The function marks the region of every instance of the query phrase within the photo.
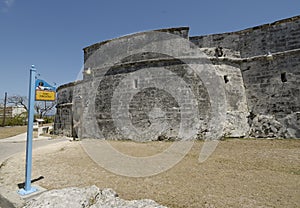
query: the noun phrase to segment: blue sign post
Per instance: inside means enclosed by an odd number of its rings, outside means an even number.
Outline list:
[[[30,71],[29,95],[28,108],[28,120],[27,133],[26,154],[26,165],[25,182],[25,186],[24,188],[19,190],[18,193],[21,195],[25,195],[30,194],[36,191],[37,191],[37,189],[33,187],[31,187],[31,179],[32,159],[32,146],[33,130],[34,112],[35,92],[35,82],[36,70],[34,65],[32,65]]]

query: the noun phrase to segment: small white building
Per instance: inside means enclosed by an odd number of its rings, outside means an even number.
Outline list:
[[[22,106],[7,106],[5,110],[5,115],[7,118],[11,118],[19,115],[26,112],[26,109]],[[3,115],[4,111],[4,107],[2,105],[0,108],[0,118],[2,118],[4,114]]]
[[[12,107],[12,117],[19,115],[26,112],[26,109],[24,107],[20,106],[16,106]]]

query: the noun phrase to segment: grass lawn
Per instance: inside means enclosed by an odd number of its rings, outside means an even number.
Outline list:
[[[12,127],[0,127],[0,139],[1,139],[17,135],[23,133],[25,133],[27,130],[27,126],[14,126]]]

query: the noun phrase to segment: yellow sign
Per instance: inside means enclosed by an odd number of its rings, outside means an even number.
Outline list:
[[[36,95],[35,100],[38,101],[55,101],[56,97],[56,92],[54,91],[40,90],[36,90]]]

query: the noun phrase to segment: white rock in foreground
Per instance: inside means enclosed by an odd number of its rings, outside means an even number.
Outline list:
[[[35,208],[39,207],[48,208],[63,208],[67,207],[78,208],[128,208],[166,208],[158,204],[154,201],[149,199],[138,200],[134,200],[130,201],[119,198],[116,192],[111,189],[106,189],[100,190],[97,186],[92,186],[87,188],[68,188],[57,190],[52,190],[45,192],[38,196],[26,202],[25,208]]]

